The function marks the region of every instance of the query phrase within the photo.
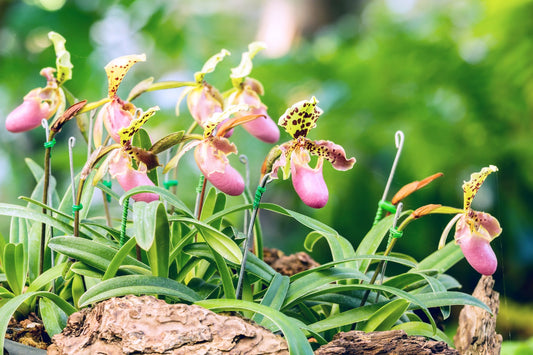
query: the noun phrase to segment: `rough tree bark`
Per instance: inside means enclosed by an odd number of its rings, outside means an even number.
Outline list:
[[[353,331],[336,334],[333,341],[321,347],[315,351],[315,355],[346,355],[359,354],[372,355],[385,354],[418,355],[440,354],[447,355],[455,355],[459,354],[455,349],[449,348],[445,342],[429,340],[424,337],[416,336],[409,336],[402,330],[392,330],[388,331],[383,331],[366,333],[361,331]]]
[[[100,303],[91,309],[85,309],[70,316],[67,325],[63,332],[53,337],[53,343],[48,349],[48,354],[60,355],[67,354],[86,355],[93,354],[170,354],[179,355],[202,354],[289,354],[286,341],[262,327],[250,323],[239,317],[219,315],[201,307],[193,305],[177,304],[170,305],[163,301],[150,296],[126,296],[122,298],[114,298]]]
[[[454,340],[456,348],[464,355],[485,354],[500,354],[502,340],[502,336],[496,333],[496,318],[499,308],[499,293],[493,290],[494,282],[492,276],[482,276],[472,295],[485,303],[491,310],[494,316],[479,307],[471,306],[466,306],[461,310],[459,318],[459,325]]]

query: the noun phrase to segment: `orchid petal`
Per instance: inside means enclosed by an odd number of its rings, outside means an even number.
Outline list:
[[[152,107],[142,114],[142,116],[136,119],[131,121],[128,127],[122,128],[118,131],[120,138],[120,142],[123,146],[130,142],[134,134],[139,131],[143,124],[150,118],[159,110],[159,106]]]
[[[139,170],[134,169],[131,164],[131,160],[125,152],[121,150],[117,150],[117,152],[109,162],[109,172],[113,178],[115,178],[123,189],[127,191],[135,187],[148,185],[149,186],[154,186],[154,184],[148,177],[144,164],[139,164]],[[159,199],[158,195],[154,193],[142,193],[131,196],[136,201],[152,202]]]
[[[233,151],[235,149],[233,144],[223,138],[215,138],[216,142],[208,141],[204,141],[195,148],[195,159],[200,169],[208,181],[221,191],[229,195],[234,196],[240,195],[244,190],[244,180],[240,174],[230,165],[225,152],[229,150]]]
[[[187,103],[190,113],[198,124],[203,127],[207,120],[215,113],[221,113],[223,110],[223,100],[219,92],[213,86],[206,84],[190,89],[187,99]]]
[[[108,79],[108,95],[111,99],[116,96],[118,88],[125,75],[134,64],[140,61],[145,61],[146,59],[145,53],[140,55],[128,55],[119,57],[114,59],[107,64],[104,68],[106,72]]]
[[[218,125],[227,119],[232,115],[237,113],[241,111],[246,111],[250,108],[246,105],[231,105],[221,112],[215,112],[204,124],[204,138],[208,138],[212,136],[214,132]]]
[[[308,131],[316,126],[316,121],[323,112],[317,105],[318,101],[314,96],[309,100],[304,100],[296,103],[286,110],[284,114],[279,118],[278,124],[283,127],[293,138],[297,138],[301,136],[305,137],[310,132]]]
[[[488,166],[490,167],[485,167],[479,172],[471,174],[471,178],[467,183],[466,180],[462,186],[464,194],[464,209],[465,211],[469,209],[473,199],[483,183],[487,176],[493,172],[499,171],[497,167],[493,165]]]
[[[316,168],[310,168],[308,164],[310,159],[308,154],[305,150],[297,149],[291,155],[291,170],[293,187],[303,202],[307,205],[313,208],[321,208],[325,206],[328,200],[329,196],[328,190],[323,177],[322,171],[323,159],[319,157]]]
[[[344,171],[351,169],[355,163],[356,159],[353,157],[349,159],[346,158],[346,154],[344,150],[341,146],[334,143],[330,141],[323,140],[315,141],[308,140],[306,139],[304,144],[305,148],[312,154],[326,159],[331,162],[332,166],[337,170]]]
[[[109,135],[110,135],[115,142],[120,143],[120,138],[119,131],[129,126],[133,120],[133,115],[135,111],[135,107],[132,103],[127,103],[117,98],[104,105],[97,115],[96,123],[103,122]]]

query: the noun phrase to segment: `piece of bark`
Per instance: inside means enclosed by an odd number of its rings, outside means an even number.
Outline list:
[[[455,345],[461,354],[469,355],[480,354],[500,354],[502,340],[502,336],[496,333],[496,320],[499,308],[499,293],[493,290],[494,282],[492,276],[482,276],[472,295],[483,302],[491,309],[493,316],[488,312],[478,307],[468,305],[464,306],[460,313],[459,320],[459,325],[454,340]]]
[[[337,334],[330,343],[322,346],[315,351],[315,355],[342,355],[363,354],[367,355],[380,354],[424,355],[435,354],[455,355],[459,354],[456,350],[449,347],[445,342],[432,340],[419,336],[409,336],[402,330],[391,330],[389,331],[383,331],[366,333],[362,331],[351,331]]]
[[[81,355],[88,354],[171,354],[178,355],[201,354],[289,354],[286,340],[261,327],[236,316],[224,316],[195,305],[176,304],[170,305],[151,296],[126,296],[122,298],[114,298],[100,303],[91,309],[85,309],[70,316],[67,325],[63,332],[53,337],[53,343],[48,349],[48,354],[60,355],[73,354]]]
[[[319,266],[320,264],[313,259],[306,252],[300,252],[286,256],[282,251],[276,249],[264,248],[264,261],[282,275],[291,276],[303,271]]]

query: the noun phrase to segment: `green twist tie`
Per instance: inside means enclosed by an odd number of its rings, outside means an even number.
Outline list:
[[[396,208],[391,202],[380,200],[378,203],[378,207],[373,224],[374,227],[383,217],[383,212],[386,211],[392,214],[396,214]]]
[[[403,231],[401,231],[394,227],[392,227],[389,229],[389,233],[388,244],[390,244],[393,238],[401,238],[403,235]]]
[[[112,181],[110,180],[102,180],[102,184],[110,189],[111,189],[112,185]],[[107,193],[106,194],[106,199],[108,203],[111,202],[111,195]]]
[[[259,206],[262,196],[266,189],[265,187],[258,186],[256,190],[255,195],[253,206],[254,209],[257,209]]]
[[[205,176],[203,175],[201,175],[199,180],[198,187],[197,185],[196,190],[197,194],[200,194],[202,192],[203,186],[205,180]]]
[[[120,237],[119,244],[121,248],[125,243],[126,239],[126,227],[128,215],[129,202],[129,198],[124,200],[123,211],[121,225]]]
[[[163,184],[165,189],[168,189],[173,186],[178,186],[178,180],[167,180],[169,181],[164,181]]]
[[[49,148],[51,149],[56,143],[56,141],[54,137],[52,140],[48,141],[43,144],[45,148]]]
[[[73,216],[77,211],[79,211],[83,209],[83,205],[81,204],[77,205],[72,205],[72,212]]]

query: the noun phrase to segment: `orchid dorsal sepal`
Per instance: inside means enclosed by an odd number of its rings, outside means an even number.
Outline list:
[[[139,55],[128,55],[119,57],[114,59],[107,64],[104,68],[106,72],[108,79],[108,97],[113,98],[116,96],[118,88],[124,77],[129,70],[135,63],[146,60],[146,54],[141,54]]]
[[[52,31],[48,33],[48,37],[51,41],[54,47],[54,50],[56,54],[56,79],[59,86],[72,78],[72,70],[73,66],[70,59],[70,53],[66,50],[65,45],[66,41],[64,37],[59,34]]]
[[[262,42],[253,42],[249,44],[247,52],[242,53],[241,60],[240,64],[236,67],[231,69],[231,73],[230,77],[235,88],[239,88],[242,83],[247,76],[251,73],[253,66],[252,60],[258,52],[266,48],[266,44]]]
[[[223,48],[220,52],[214,55],[207,60],[200,71],[199,71],[194,74],[194,78],[197,84],[199,84],[203,82],[205,75],[214,71],[219,62],[220,62],[227,56],[231,54],[228,50],[224,49]]]
[[[278,125],[282,126],[292,137],[296,139],[301,136],[306,137],[310,129],[314,128],[318,119],[323,112],[317,105],[318,101],[314,96],[309,100],[303,100],[296,103],[286,110],[285,112],[278,121]]]
[[[126,146],[133,136],[142,126],[142,125],[160,109],[157,105],[149,109],[145,112],[139,115],[140,117],[131,121],[130,125],[127,127],[119,130],[120,141],[122,146]]]
[[[466,211],[469,209],[473,199],[479,190],[484,181],[487,177],[487,176],[493,172],[497,172],[498,168],[493,165],[488,166],[490,167],[485,167],[479,172],[471,174],[470,180],[463,183],[462,187],[464,194],[464,210]]]

